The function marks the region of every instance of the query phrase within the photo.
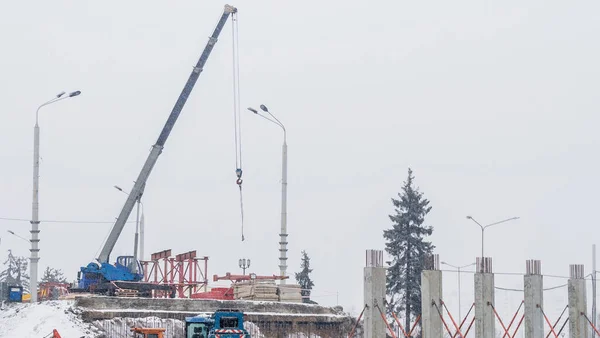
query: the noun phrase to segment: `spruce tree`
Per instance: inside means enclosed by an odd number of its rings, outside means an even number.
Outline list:
[[[67,281],[62,271],[63,270],[47,267],[41,279],[41,282],[48,282],[63,283],[67,283]]]
[[[302,253],[301,266],[301,271],[295,274],[296,281],[300,285],[301,289],[301,294],[303,298],[303,302],[310,302],[310,294],[314,284],[310,277],[310,273],[313,271],[310,267],[310,259],[307,253],[303,249]]]
[[[396,213],[388,216],[393,224],[392,228],[384,231],[384,237],[386,241],[386,252],[392,257],[387,273],[388,312],[398,314],[404,311],[405,323],[405,330],[410,331],[411,317],[421,313],[421,276],[425,256],[432,253],[434,246],[429,242],[425,240],[425,236],[432,235],[433,227],[425,224],[425,217],[431,210],[429,202],[418,189],[414,187],[414,178],[412,170],[408,168],[408,177],[398,195],[399,199],[391,198]]]
[[[4,261],[5,269],[0,272],[0,281],[8,283],[10,285],[16,285],[23,286],[24,290],[29,291],[29,277],[27,272],[28,268],[28,260],[26,257],[18,256],[14,256],[9,248],[8,258]]]

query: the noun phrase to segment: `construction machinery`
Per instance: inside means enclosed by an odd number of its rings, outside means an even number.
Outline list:
[[[165,333],[166,329],[164,328],[142,328],[136,327],[131,329],[134,338],[164,338]]]
[[[39,282],[38,297],[38,301],[53,300],[57,300],[68,295],[69,293],[68,291],[70,287],[70,283],[52,282]]]
[[[43,338],[62,338],[58,331],[55,329],[53,329],[53,332]]]
[[[210,317],[204,316],[186,317],[185,338],[252,338],[248,332],[244,327],[244,314],[238,310],[226,309],[221,309],[212,314]]]
[[[149,176],[159,156],[162,152],[166,141],[188,98],[216,42],[229,16],[237,14],[237,9],[229,5],[225,5],[223,13],[199,59],[192,71],[163,128],[138,176],[118,217],[104,245],[96,262],[92,262],[81,268],[78,274],[78,287],[71,292],[88,292],[114,295],[116,290],[129,290],[138,291],[139,296],[151,296],[153,290],[171,290],[173,298],[175,294],[172,286],[143,282],[144,273],[137,256],[137,250],[134,250],[134,256],[118,256],[115,264],[110,264],[109,258],[112,251],[135,205],[142,197]]]

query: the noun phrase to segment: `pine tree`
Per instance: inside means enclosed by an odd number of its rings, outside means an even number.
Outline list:
[[[310,258],[304,249],[301,253],[302,254],[301,265],[301,270],[299,273],[295,273],[295,277],[297,282],[301,288],[301,293],[304,302],[310,302],[310,294],[314,284],[310,277],[310,273],[313,271],[310,267]]]
[[[10,285],[16,285],[23,286],[23,289],[27,291],[29,290],[29,277],[27,272],[28,266],[28,259],[25,257],[17,256],[13,256],[11,251],[9,248],[8,253],[9,251],[8,258],[3,263],[5,267],[4,270],[0,271],[0,281],[8,283]]]
[[[388,215],[393,223],[392,229],[384,230],[384,237],[386,241],[386,251],[392,258],[387,273],[388,313],[396,313],[404,312],[405,318],[405,330],[410,331],[411,315],[421,314],[421,274],[425,257],[433,252],[434,246],[429,242],[425,241],[424,237],[432,234],[433,227],[424,224],[426,215],[432,210],[428,200],[413,185],[414,178],[412,169],[408,168],[408,178],[404,183],[402,190],[398,195],[399,199],[391,198],[395,209],[395,215]]]
[[[63,270],[47,267],[41,279],[41,282],[48,282],[63,283],[67,283],[67,281],[62,271]]]

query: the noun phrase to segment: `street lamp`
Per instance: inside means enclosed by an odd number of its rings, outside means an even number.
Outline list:
[[[471,216],[466,216],[466,218],[471,220],[475,223],[480,227],[482,232],[481,243],[481,272],[483,272],[483,268],[484,264],[483,262],[484,252],[484,233],[485,229],[491,226],[503,223],[510,221],[519,219],[519,217],[514,217],[510,218],[500,221],[483,226]]]
[[[244,259],[239,259],[239,267],[243,269],[243,275],[245,275],[245,271],[250,267],[250,259],[248,259],[242,258]]]
[[[31,228],[31,246],[30,267],[31,289],[33,290],[31,293],[31,302],[37,302],[37,296],[38,278],[37,274],[39,257],[38,258],[39,247],[38,249],[39,240],[38,236],[40,231],[39,228],[40,221],[39,220],[39,153],[40,143],[39,138],[40,130],[38,120],[39,122],[39,112],[42,107],[62,100],[80,95],[81,91],[75,91],[68,94],[68,95],[63,91],[50,100],[44,103],[37,108],[34,130],[34,150],[33,173],[33,194]]]
[[[282,187],[281,210],[281,216],[280,247],[280,266],[279,264],[281,278],[286,276],[287,262],[287,232],[287,136],[286,129],[282,122],[275,117],[268,109],[265,105],[261,104],[260,109],[270,115],[270,118],[260,113],[255,109],[250,107],[247,109],[257,115],[273,123],[282,128],[284,136],[282,148]],[[282,278],[280,282],[282,285],[286,284],[286,280]]]
[[[459,326],[461,322],[462,324],[461,307],[461,269],[475,265],[477,263],[472,263],[467,265],[461,266],[456,266],[442,261],[441,264],[449,266],[454,268],[457,269],[458,279],[458,306]]]
[[[134,241],[134,258],[136,262],[133,265],[133,272],[137,272],[138,250],[138,243],[140,243],[140,256],[143,260],[143,229],[140,230],[140,204],[142,207],[142,220],[143,218],[143,204],[140,198],[137,199],[136,223],[136,227]],[[130,195],[120,187],[116,185],[113,187],[127,195]],[[140,242],[139,233],[142,232],[141,244]],[[142,224],[143,227],[143,221]]]
[[[10,230],[7,230],[7,232],[27,242],[29,242],[31,241],[21,236]]]

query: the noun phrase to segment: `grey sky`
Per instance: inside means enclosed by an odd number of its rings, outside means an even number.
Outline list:
[[[241,243],[238,193],[235,178],[232,103],[231,25],[226,26],[148,182],[144,198],[147,226],[146,253],[172,248],[177,253],[196,249],[200,255],[210,255],[209,275],[238,271],[237,258],[252,258],[252,271],[268,275],[278,272],[281,130],[244,110],[265,103],[288,127],[289,159],[289,272],[298,271],[300,250],[306,249],[313,261],[316,301],[335,305],[337,290],[344,308],[361,312],[364,249],[383,248],[382,230],[390,226],[391,199],[399,190],[410,165],[420,187],[434,208],[428,220],[435,228],[433,240],[442,259],[458,265],[470,263],[480,251],[480,231],[464,218],[469,213],[485,224],[516,215],[523,219],[487,230],[486,253],[494,257],[495,271],[523,272],[525,258],[543,259],[542,272],[567,276],[569,263],[589,263],[597,218],[595,210],[599,163],[592,154],[599,144],[597,102],[600,51],[597,41],[599,3],[590,1],[505,1],[498,3],[467,1],[440,2],[256,1],[232,4],[239,8],[241,83],[243,148],[246,241]],[[59,0],[50,2],[3,4],[0,16],[2,94],[0,114],[1,172],[0,217],[30,218],[33,127],[35,108],[61,90],[82,90],[82,96],[45,107],[41,114],[41,154],[40,219],[111,221],[116,217],[126,197],[113,188],[115,184],[129,190],[221,13],[224,1],[181,1],[75,2]],[[111,225],[41,223],[41,269],[48,265],[63,269],[71,277],[96,256]],[[29,255],[28,244],[5,233],[10,228],[29,238],[29,222],[1,222],[2,251],[10,247],[18,254]],[[131,253],[134,228],[129,224],[110,258]],[[454,292],[454,274],[444,286]],[[472,298],[467,282],[462,295]]]

